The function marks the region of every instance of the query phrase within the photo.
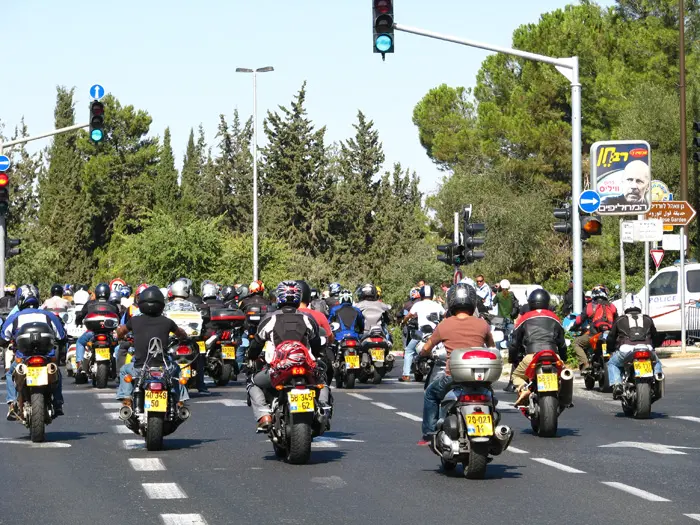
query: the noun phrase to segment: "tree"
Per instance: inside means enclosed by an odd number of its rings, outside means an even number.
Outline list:
[[[38,209],[38,202],[35,188],[44,167],[41,153],[33,154],[28,153],[24,143],[12,148],[11,154],[10,187],[11,192],[9,213],[6,220],[8,229],[13,234],[23,231],[36,225],[36,221]],[[29,137],[26,125],[23,118],[15,131],[12,140]]]
[[[169,127],[165,129],[162,146],[159,151],[159,159],[157,167],[157,172],[155,184],[155,199],[156,205],[164,209],[173,209],[177,206],[178,190],[178,173],[175,167],[175,161],[171,143],[171,133]]]

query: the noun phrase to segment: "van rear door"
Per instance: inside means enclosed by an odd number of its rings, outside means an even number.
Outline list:
[[[678,286],[678,277],[679,273],[678,269],[675,268],[657,273],[650,282],[649,289],[650,309],[649,314],[654,320],[657,330],[664,332],[680,330],[680,296]],[[698,275],[698,285],[700,288],[700,275]]]

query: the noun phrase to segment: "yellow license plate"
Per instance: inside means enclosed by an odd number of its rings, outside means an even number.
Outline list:
[[[192,376],[192,370],[190,366],[188,365],[181,364],[180,366],[181,368],[180,378],[190,379]]]
[[[373,361],[384,361],[385,357],[385,350],[383,349],[373,349],[375,350],[370,350],[370,353]]]
[[[231,345],[222,345],[221,350],[222,358],[225,359],[230,359],[235,360],[236,356],[236,347]]]
[[[26,382],[26,386],[43,386],[48,385],[48,374],[47,367],[44,366],[40,367],[27,367]]]
[[[168,396],[166,391],[152,391],[148,390],[145,392],[144,409],[145,411],[160,412],[166,412],[167,408],[167,402]]]
[[[288,396],[290,412],[294,413],[307,412],[314,412],[314,401],[316,394],[315,390],[305,390],[299,390],[295,392],[290,392]]]
[[[607,343],[602,343],[601,347],[602,351],[603,356],[608,355],[607,348]]]
[[[355,369],[360,367],[360,357],[356,355],[350,356],[346,355],[344,358],[345,362],[346,363],[348,368]]]
[[[128,364],[132,362],[133,356],[131,353],[127,353],[125,360],[125,364]]]
[[[493,423],[491,414],[472,413],[465,415],[465,420],[467,427],[467,434],[470,436],[480,437],[485,436],[492,436],[494,432],[493,429]]]
[[[558,391],[558,381],[557,374],[553,373],[544,373],[537,375],[537,388],[538,392],[543,392]]]
[[[101,361],[105,360],[109,360],[111,357],[110,348],[96,348],[95,351],[96,356],[96,360]]]
[[[203,341],[197,341],[197,344],[199,348],[200,354],[205,353],[206,353],[206,349],[205,342]]]
[[[651,361],[647,360],[641,361],[634,361],[634,367],[635,377],[647,377],[653,375],[653,373]]]

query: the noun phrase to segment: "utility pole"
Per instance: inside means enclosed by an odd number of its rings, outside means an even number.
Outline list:
[[[681,196],[680,200],[684,201],[688,201],[687,157],[686,120],[686,83],[685,60],[685,33],[684,29],[685,21],[685,15],[684,0],[679,0],[679,45],[680,79],[680,162],[681,166],[680,173],[680,192]],[[688,233],[688,226],[683,226],[686,237]]]

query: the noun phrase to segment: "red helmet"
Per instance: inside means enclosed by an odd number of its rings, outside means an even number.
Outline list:
[[[143,291],[149,287],[150,286],[146,283],[141,283],[137,288],[135,294],[135,296],[137,296]]]
[[[264,283],[260,280],[256,280],[251,283],[249,287],[249,292],[251,295],[254,294],[261,294],[264,292],[265,288]]]

